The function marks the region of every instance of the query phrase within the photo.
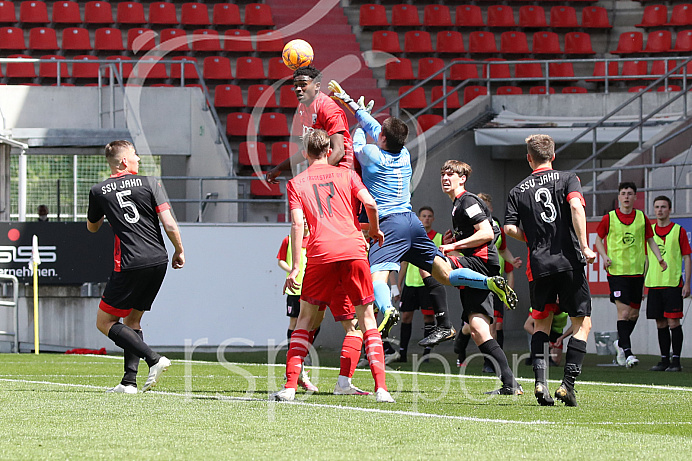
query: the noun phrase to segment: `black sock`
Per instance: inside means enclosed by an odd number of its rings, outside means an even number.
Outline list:
[[[393,348],[391,344],[388,340],[383,340],[383,350],[386,355],[390,355],[396,352]]]
[[[110,329],[107,336],[119,347],[145,360],[150,367],[154,365],[158,362],[160,355],[152,350],[133,329],[121,323],[115,323]]]
[[[423,280],[425,285],[428,289],[432,302],[432,307],[435,314],[437,325],[443,328],[451,328],[452,326],[449,319],[447,302],[446,291],[443,285],[431,276],[429,276]]]
[[[314,333],[312,337],[312,341],[311,345],[312,343],[313,345],[320,331],[321,326],[318,326],[318,328],[314,330]]]
[[[573,336],[569,341],[566,354],[566,363],[564,369],[563,383],[569,388],[573,388],[576,380],[580,373],[586,351],[587,344],[586,341],[575,339]]]
[[[471,338],[470,335],[464,335],[460,330],[457,334],[454,344],[454,352],[458,355],[458,359],[463,363],[466,358],[466,350],[469,342]]]
[[[662,359],[664,362],[668,362],[670,352],[671,344],[671,333],[669,327],[665,325],[665,327],[657,329],[659,345]]]
[[[288,344],[287,344],[290,349],[290,343],[291,337],[294,331],[294,330],[290,329],[287,329],[287,336]]]
[[[497,338],[496,339],[501,348],[503,348],[504,342],[504,331],[499,329],[497,331],[496,329],[496,334]]]
[[[478,346],[481,353],[492,358],[496,364],[495,369],[500,368],[500,378],[504,386],[515,388],[519,386],[518,385],[510,368],[506,356],[495,339],[491,339]]]
[[[633,355],[631,349],[631,335],[636,325],[636,321],[626,320],[617,320],[618,342],[619,346],[624,350],[627,357]]]
[[[541,331],[537,331],[532,335],[531,344],[531,355],[533,368],[536,382],[547,383],[547,359],[545,356],[545,345],[549,343],[549,335]]]
[[[683,337],[682,324],[677,327],[671,329],[672,349],[672,355],[680,357],[681,353],[683,344]]]
[[[407,357],[407,351],[410,340],[412,333],[412,323],[402,323],[400,327],[400,353],[402,357]]]
[[[435,327],[435,323],[425,323],[424,326],[424,337],[426,337],[428,336],[434,331]]]
[[[130,385],[137,387],[136,379],[140,358],[137,356],[126,350],[124,350],[124,375],[121,384],[125,386]],[[143,341],[143,333],[141,329],[137,330],[134,330]]]

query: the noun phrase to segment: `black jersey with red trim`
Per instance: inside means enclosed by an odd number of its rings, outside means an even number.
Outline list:
[[[494,236],[492,241],[477,247],[464,249],[459,251],[465,256],[473,256],[478,257],[484,262],[490,265],[499,266],[499,257],[494,243],[500,235],[499,228],[493,222],[491,213],[484,201],[474,194],[465,190],[453,200],[452,217],[453,232],[455,241],[459,241],[467,238],[473,235],[476,231],[474,226],[484,221],[488,221],[493,230]]]
[[[586,262],[581,250],[573,224],[569,201],[577,196],[584,205],[580,181],[575,173],[542,168],[534,171],[510,191],[508,198],[505,221],[505,225],[515,225],[523,229],[529,249],[530,268],[534,277],[542,277],[552,274],[581,268]]]
[[[105,215],[115,234],[114,248],[114,270],[119,271],[149,267],[168,262],[168,257],[160,227],[157,213],[171,208],[165,193],[159,182],[155,178],[127,173],[113,176],[91,187],[89,198],[89,205],[87,217],[90,222],[96,223]]]

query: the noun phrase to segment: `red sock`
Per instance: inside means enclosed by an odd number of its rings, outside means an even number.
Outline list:
[[[316,331],[318,330],[314,329],[309,331],[309,342],[311,346],[314,343]]]
[[[375,389],[383,388],[383,389],[387,390],[386,383],[385,366],[384,359],[384,354],[381,336],[378,330],[374,328],[366,331],[364,334],[365,349],[370,365],[371,372],[375,382]]]
[[[302,363],[308,352],[309,344],[309,334],[307,330],[301,329],[296,329],[291,336],[290,347],[287,354],[286,369],[287,382],[285,386],[287,388],[297,388],[297,382],[300,375],[301,367]]]
[[[340,375],[343,376],[352,377],[356,368],[359,359],[363,341],[360,336],[352,336],[348,335],[344,338],[340,358]]]

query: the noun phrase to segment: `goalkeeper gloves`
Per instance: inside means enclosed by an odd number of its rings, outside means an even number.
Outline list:
[[[367,106],[364,103],[364,98],[362,95],[357,102],[350,97],[336,80],[331,80],[328,85],[328,88],[333,92],[332,99],[338,100],[340,102],[349,109],[353,113],[360,109],[370,113],[374,105],[374,101],[370,101]]]

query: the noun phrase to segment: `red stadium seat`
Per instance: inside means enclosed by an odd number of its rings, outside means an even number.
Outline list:
[[[461,5],[456,8],[456,15],[455,25],[458,27],[481,28],[485,26],[482,15],[481,8],[477,5]]]
[[[409,31],[405,33],[404,53],[433,53],[433,50],[431,37],[428,31]]]
[[[400,53],[401,51],[398,34],[394,32],[382,30],[383,31],[374,31],[372,38],[372,51],[381,51],[389,53]]]
[[[422,134],[438,124],[443,121],[443,117],[439,115],[433,114],[422,114],[417,118],[417,122],[419,130],[417,130],[418,134]]]
[[[674,78],[682,78],[685,74],[688,81],[689,82],[692,78],[692,62],[691,62],[684,66],[676,73]]]
[[[523,92],[522,88],[515,86],[501,86],[497,88],[496,93],[498,95],[519,95],[523,94]]]
[[[170,59],[177,61],[184,61],[184,64],[171,64],[170,69],[171,78],[177,80],[181,79],[184,75],[185,80],[195,80],[199,78],[199,74],[194,64],[198,62],[195,58],[186,56],[179,56],[177,57],[173,57]]]
[[[595,53],[592,47],[590,34],[583,32],[569,32],[565,34],[565,54],[590,55]]]
[[[285,137],[289,136],[288,122],[285,114],[281,113],[264,112],[261,116],[259,124],[259,135],[266,137]]]
[[[500,79],[510,79],[511,75],[510,71],[509,64],[496,64],[492,65],[483,65],[482,70],[482,74],[483,78]],[[500,58],[490,58],[485,60],[489,62],[502,62],[507,60]]]
[[[676,38],[675,45],[672,51],[677,52],[683,52],[687,53],[692,52],[692,30],[678,31]]]
[[[365,4],[360,6],[359,25],[362,27],[386,27],[390,26],[387,16],[385,7],[383,5],[373,4]]]
[[[0,29],[0,50],[25,50],[26,46],[22,29],[15,27],[4,27]]]
[[[604,77],[606,76],[606,61],[597,61],[594,65],[593,77],[600,77],[598,78],[590,79],[587,81],[604,81]],[[619,75],[618,62],[614,61],[609,61],[607,68],[607,75],[609,78],[611,80]]]
[[[474,31],[469,34],[469,43],[468,52],[472,54],[493,54],[498,53],[498,51],[494,34],[490,32],[478,31]]]
[[[215,29],[198,29],[193,31],[191,41],[192,50],[196,52],[218,52],[222,51],[221,44],[218,33]]]
[[[127,31],[127,50],[136,52],[143,51],[141,52],[152,50],[156,45],[155,40],[156,34],[153,30],[145,28],[134,28]]]
[[[486,95],[488,94],[488,89],[484,86],[467,86],[464,90],[464,105],[468,104],[468,103],[479,96]]]
[[[555,94],[555,90],[553,87],[547,88],[544,86],[534,86],[529,89],[529,94],[533,95],[550,94]]]
[[[648,62],[641,60],[636,60],[632,61],[624,61],[623,64],[622,69],[619,80],[638,80],[645,77],[648,72]]]
[[[422,87],[418,87],[412,92],[400,99],[399,104],[399,108],[412,109],[420,109],[426,107],[428,103],[427,102],[425,91]],[[412,88],[412,86],[402,86],[399,90],[399,96]]]
[[[441,31],[437,33],[436,41],[437,45],[436,53],[448,53],[465,54],[465,49],[462,34],[457,31]]]
[[[267,75],[269,79],[276,80],[280,80],[284,78],[292,79],[293,72],[284,64],[281,57],[269,59],[268,66],[268,70]]]
[[[610,52],[613,54],[625,55],[630,54],[642,53],[643,49],[643,33],[634,31],[636,32],[627,32],[621,33],[619,37],[617,49]]]
[[[519,27],[524,28],[539,28],[544,29],[548,27],[544,8],[538,5],[524,5],[519,8]]]
[[[656,91],[659,92],[677,92],[681,91],[682,88],[678,85],[669,85],[667,86],[662,86],[658,87]]]
[[[678,4],[674,5],[671,16],[670,21],[664,25],[672,27],[687,26],[692,26],[692,4],[688,3],[683,4]]]
[[[677,60],[655,60],[657,61],[652,61],[651,66],[650,74],[656,76],[660,76],[665,74],[675,68],[678,64]]]
[[[443,60],[440,58],[429,57],[431,58],[423,58],[419,59],[418,64],[418,80],[423,80],[429,77],[444,68],[445,64]],[[444,72],[440,72],[431,80],[442,80]]]
[[[72,64],[72,77],[78,79],[98,79],[99,64],[90,62],[98,59],[97,57],[89,55],[77,55],[73,59],[82,61],[84,62],[76,62]]]
[[[512,27],[516,27],[516,25],[512,8],[506,5],[492,5],[488,7],[487,14],[487,27],[499,27],[503,28]]]
[[[571,87],[566,87],[561,90],[562,94],[581,94],[588,93],[588,91],[586,88],[578,86],[569,86]]]
[[[230,136],[241,137],[247,137],[256,135],[255,127],[256,125],[254,119],[251,114],[238,112],[228,114],[226,126],[226,134]]]
[[[0,24],[13,24],[17,22],[16,12],[14,3],[10,1],[0,1]]]
[[[457,109],[461,107],[459,99],[459,95],[457,91],[452,91],[446,98],[447,109]],[[443,97],[445,91],[442,86],[434,86],[432,89],[431,98],[431,103]],[[441,101],[432,107],[438,109],[443,108],[443,101]],[[447,90],[448,92],[452,89],[447,86]]]
[[[125,56],[115,55],[106,57],[107,60],[112,61],[115,68],[117,72],[121,74],[124,79],[126,79],[132,74],[133,66],[132,59]],[[105,69],[105,77],[110,77],[110,66]]]
[[[158,59],[143,58],[138,61],[134,71],[134,77],[150,80],[163,80],[169,78],[165,64],[161,63]]]
[[[33,62],[8,62],[6,65],[6,76],[9,78],[19,78],[23,79],[34,78],[37,76],[36,73],[35,66]],[[26,58],[31,59],[31,56],[19,54],[15,54],[7,56],[9,58]]]
[[[28,1],[23,1],[20,6],[20,16],[19,21],[22,23],[43,23],[45,24],[50,22],[48,15],[47,7],[45,2],[38,0],[30,0]]]
[[[415,79],[413,72],[412,63],[410,59],[404,58],[400,58],[397,60],[391,60],[385,64],[385,80],[411,80]]]
[[[203,26],[210,25],[208,7],[202,3],[190,2],[192,3],[184,3],[181,7],[181,17],[180,24],[184,26]]]
[[[218,108],[241,108],[245,106],[240,86],[227,84],[229,85],[217,85],[214,92],[214,106]]]
[[[222,80],[233,79],[232,75],[230,59],[222,56],[211,56],[204,58],[203,64],[203,78],[206,80]]]
[[[543,78],[543,68],[542,64],[535,62],[529,62],[525,63],[519,63],[515,64],[515,78],[519,79],[522,78]]]
[[[223,43],[224,51],[236,53],[252,53],[254,50],[252,44],[252,38],[249,30],[241,29],[229,29],[224,34],[224,38]]]
[[[533,54],[561,54],[562,52],[560,48],[559,39],[557,33],[546,31],[540,31],[533,34],[533,39],[532,50]]]
[[[99,51],[124,51],[122,35],[120,30],[115,28],[100,28],[95,31],[94,40],[94,50]]]
[[[283,195],[280,188],[280,184],[269,183],[262,179],[257,180],[252,180],[250,184],[250,192],[251,196],[261,198],[282,197]],[[265,176],[265,172],[260,172],[259,174],[260,178]],[[257,173],[253,173],[253,176],[257,176]]]
[[[41,62],[39,65],[39,77],[44,78],[58,78],[58,61],[65,60],[65,56],[49,55],[40,56],[40,59],[48,59],[54,62]],[[70,77],[67,63],[63,62],[59,63],[60,78],[65,79]]]
[[[573,29],[579,27],[577,20],[576,10],[572,7],[568,6],[553,6],[550,11],[550,28],[566,28]]]
[[[271,151],[271,165],[278,165],[292,156],[297,153],[299,149],[297,144],[292,142],[276,142],[272,144]]]
[[[272,86],[260,84],[255,84],[248,87],[247,107],[254,107],[259,106],[263,108],[277,108],[276,97],[275,92]]]
[[[259,53],[263,52],[266,53],[281,54],[284,47],[285,39],[279,31],[275,30],[259,30],[255,36],[256,50]]]
[[[279,92],[279,106],[282,108],[291,109],[295,109],[298,103],[292,85],[282,85]]]
[[[448,6],[444,5],[426,5],[424,9],[424,19],[423,24],[427,27],[450,27],[454,24],[452,24],[450,11]]]
[[[671,47],[672,41],[671,32],[667,30],[660,30],[656,31],[653,31],[648,34],[646,46],[644,50],[645,53],[666,53],[671,51]]]
[[[476,64],[465,63],[465,61],[472,61],[471,59],[465,58],[457,58],[452,60],[452,62],[458,62],[458,64],[455,64],[450,67],[450,73],[449,80],[454,81],[461,81],[471,79],[478,79],[479,77],[478,68]]]
[[[598,29],[608,29],[612,28],[609,19],[607,10],[603,7],[599,6],[590,6],[584,8],[582,11],[582,16],[581,27],[585,29],[589,28]]]
[[[398,4],[392,6],[392,19],[391,24],[395,27],[417,27],[421,25],[417,9],[415,5],[403,4]]]
[[[267,78],[264,71],[263,59],[256,57],[249,57],[244,57],[236,58],[236,79],[249,80],[263,80]]]
[[[120,24],[142,24],[146,23],[143,5],[141,3],[131,2],[121,2],[117,4],[116,17],[116,22]]]
[[[176,8],[174,3],[160,2],[152,2],[149,7],[149,25],[177,25],[178,23]]]
[[[266,166],[270,165],[267,154],[266,145],[262,142],[241,142],[238,149],[238,164],[241,166]]]
[[[270,6],[266,4],[254,3],[245,5],[245,26],[273,26],[274,24]]]
[[[218,3],[213,6],[212,23],[216,26],[235,26],[242,25],[242,22],[238,5],[234,3]]]
[[[57,35],[55,29],[44,27],[39,27],[35,28],[32,28],[29,33],[29,49],[34,50],[58,50],[58,46]]]
[[[175,28],[168,28],[160,31],[160,46],[162,50],[179,51],[190,51],[187,34],[184,30]]]
[[[79,4],[73,1],[67,0],[63,0],[54,2],[52,8],[52,22],[56,24],[81,24],[82,22]]]
[[[511,31],[506,31],[501,34],[500,38],[501,42],[500,51],[503,54],[519,54],[526,55],[530,53],[527,38],[525,32]]]
[[[114,23],[111,6],[107,1],[90,1],[85,4],[84,11],[84,22],[89,25],[95,25],[110,24]]]
[[[660,27],[664,25],[667,21],[668,15],[667,6],[660,4],[650,5],[645,6],[642,19],[640,23],[636,24],[635,23],[635,27],[640,27],[644,28],[651,27]]]
[[[566,62],[554,61],[549,63],[548,68],[549,75],[551,79],[559,78],[562,79],[574,78],[575,76],[572,62]],[[568,80],[562,80],[563,82]]]
[[[67,28],[62,31],[62,45],[61,49],[65,51],[87,51],[92,50],[89,33],[88,29],[75,27],[76,28]]]

